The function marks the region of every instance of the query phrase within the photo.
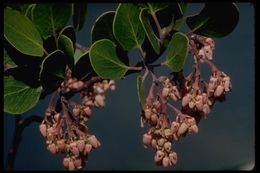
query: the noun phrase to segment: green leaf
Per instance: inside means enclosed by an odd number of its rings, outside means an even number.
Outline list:
[[[186,3],[178,3],[179,8],[181,13],[182,14],[177,17],[176,15],[176,17],[174,27],[173,29],[178,30],[179,30],[184,20],[185,22],[186,18],[186,14],[188,6],[188,4]]]
[[[155,13],[164,9],[168,6],[167,3],[147,3],[148,7],[149,10],[151,14]]]
[[[173,30],[173,27],[176,21],[177,20],[181,18],[183,16],[179,7],[178,3],[169,3],[167,7],[162,10],[158,11],[156,14],[157,18],[159,22],[163,32],[169,32]],[[156,32],[157,30],[156,24],[155,24],[154,20],[151,19],[150,21],[153,29],[156,33],[157,36],[159,36],[158,32]]]
[[[80,58],[84,53],[85,52],[81,52],[83,51],[77,48],[76,49],[74,55],[74,66]]]
[[[91,43],[93,44],[95,41],[106,38],[112,41],[117,45],[116,50],[117,55],[121,61],[127,65],[129,64],[128,56],[128,52],[123,50],[123,49],[119,43],[118,43],[113,34],[113,22],[115,14],[115,12],[113,11],[109,11],[100,15],[95,22],[91,30]]]
[[[143,109],[145,109],[145,97],[144,86],[144,82],[142,76],[138,76],[137,79],[137,90],[139,101]]]
[[[74,27],[71,25],[69,25],[65,27],[60,31],[59,36],[60,38],[60,35],[64,35],[68,37],[69,38],[71,38],[69,39],[73,42],[73,46],[75,50],[76,37],[76,33]]]
[[[204,8],[203,9],[199,14],[192,16],[187,17],[186,23],[193,32],[197,34],[212,37],[223,37],[227,35],[233,31],[237,24],[239,20],[239,14],[238,9],[234,3],[206,3]]]
[[[110,41],[116,42],[115,37],[114,39],[112,24],[114,19],[115,13],[114,11],[109,11],[100,15],[96,20],[92,27],[91,32],[91,43],[93,44],[95,41],[106,38],[107,39],[112,40]]]
[[[62,51],[58,50],[56,50],[47,56],[44,60],[41,65],[40,78],[41,85],[42,85],[44,90],[46,90],[46,92],[50,93],[56,90],[60,85],[64,78],[65,69],[67,64],[66,57]]]
[[[31,21],[26,17],[17,11],[13,10],[7,7],[4,11],[4,36],[9,43],[19,51],[23,53],[24,54],[34,56],[43,56],[43,43],[39,33]]]
[[[69,65],[70,69],[73,69],[74,67],[74,51],[73,42],[68,37],[64,35],[60,35],[60,37],[58,39],[58,45],[59,49],[63,51],[66,56],[68,64],[68,67]]]
[[[21,114],[29,110],[35,106],[37,104],[41,94],[42,89],[40,88],[31,88],[23,82],[15,80],[12,76],[4,76],[4,112],[7,112],[13,114]]]
[[[12,61],[12,60],[5,49],[4,50],[4,64],[9,66],[7,67],[10,68],[14,68],[18,66]]]
[[[89,56],[89,52],[88,51],[84,53],[80,56],[79,57],[75,63],[75,66],[73,72],[72,70],[72,75],[78,79],[83,79],[87,77],[89,77],[87,76],[93,72],[93,68],[92,68]]]
[[[160,52],[160,41],[156,36],[153,31],[151,26],[149,22],[149,20],[147,16],[148,14],[146,9],[142,9],[139,16],[140,20],[146,35],[150,42],[153,48],[158,55]]]
[[[128,70],[128,66],[127,66],[119,60],[119,59],[116,54],[116,45],[110,40],[106,39],[102,39],[98,41],[97,41],[93,44],[92,45],[89,52],[90,60],[90,61],[95,72],[101,77],[105,79],[121,79],[125,74]]]
[[[35,24],[41,35],[44,39],[46,39],[50,36],[58,32],[64,27],[65,27],[71,15],[71,4],[59,4],[61,3],[55,4],[57,3],[49,4],[45,3],[41,3],[36,5],[33,11],[33,21]]]
[[[73,14],[73,24],[76,30],[77,31],[81,30],[84,25],[85,22],[87,17],[87,3],[85,2],[78,2],[73,4],[74,9]]]
[[[26,14],[28,7],[32,4],[24,3],[12,3],[8,4],[10,3],[5,4],[13,9],[18,11],[22,14],[26,16]]]
[[[133,4],[120,4],[117,9],[116,12],[113,23],[113,32],[116,39],[125,50],[130,50],[134,48],[138,48],[141,47],[145,37],[145,33],[143,29],[142,25],[139,19],[140,9],[136,6]]]
[[[188,54],[188,47],[189,41],[186,35],[182,33],[178,32],[173,35],[171,40],[169,44],[168,45],[166,52],[166,65],[174,72],[178,72],[183,69],[184,63],[185,65],[186,58]]]
[[[26,10],[25,15],[26,16],[32,21],[33,19],[33,11],[36,5],[37,4],[31,4],[31,6],[30,4]]]

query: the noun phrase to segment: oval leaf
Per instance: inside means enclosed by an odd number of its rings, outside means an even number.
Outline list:
[[[101,77],[105,79],[121,79],[125,74],[128,70],[128,66],[127,66],[119,60],[119,59],[116,54],[116,46],[111,40],[105,39],[101,39],[103,40],[96,41],[91,47],[89,52],[90,60],[91,63],[93,68],[97,74]]]
[[[186,3],[178,3],[178,6],[180,10],[181,14],[182,15],[176,16],[174,27],[174,30],[179,30],[181,27],[184,20],[185,22],[186,18],[186,14],[188,6],[188,4]]]
[[[237,8],[235,4],[233,3],[206,3],[204,8],[203,9],[199,14],[192,16],[188,17],[186,21],[187,24],[194,33],[201,35],[212,37],[223,37],[227,35],[233,31],[237,24],[239,20],[239,13]],[[220,12],[221,9],[221,14]]]
[[[119,43],[118,43],[113,34],[113,28],[112,24],[114,19],[115,13],[114,11],[109,11],[100,15],[95,22],[91,30],[91,39],[92,44],[96,41],[104,38],[108,39],[112,41],[117,45],[116,50],[117,55],[121,61],[127,65],[129,64],[128,53],[126,50],[125,52]]]
[[[113,32],[116,39],[121,45],[125,50],[130,50],[137,47],[141,47],[145,37],[145,34],[139,18],[140,9],[136,6],[133,4],[120,4],[117,9],[113,23]]]
[[[88,51],[86,52],[79,57],[75,63],[75,65],[74,69],[72,73],[72,76],[76,77],[78,79],[82,80],[87,77],[89,77],[87,76],[93,72],[93,69],[91,65],[89,56],[89,52]]]
[[[31,88],[23,82],[15,80],[12,76],[4,76],[4,112],[7,112],[13,114],[21,114],[29,110],[35,106],[37,104],[41,94],[42,89],[40,88]]]
[[[183,66],[184,66],[185,62],[188,52],[188,45],[189,41],[186,35],[182,33],[179,32],[174,34],[169,44],[168,45],[166,52],[166,64],[173,72],[177,72],[181,70],[182,70]]]
[[[40,78],[41,86],[42,84],[44,91],[45,89],[47,93],[50,93],[57,89],[60,85],[64,78],[65,69],[67,64],[66,59],[66,57],[62,51],[58,50],[56,50],[47,56],[44,60],[41,65]]]
[[[140,20],[146,35],[150,42],[153,48],[158,55],[160,52],[160,41],[156,36],[152,29],[151,24],[150,26],[149,20],[147,16],[148,14],[146,9],[142,9],[140,13],[139,18]]]
[[[60,31],[59,36],[60,38],[60,35],[64,35],[68,37],[73,43],[73,46],[75,50],[76,37],[76,33],[74,27],[71,25],[65,27]]]
[[[73,14],[73,24],[76,30],[77,31],[81,30],[84,25],[85,22],[87,17],[87,3],[85,2],[78,2],[73,4],[74,9]]]
[[[25,16],[16,11],[9,8],[4,9],[4,35],[8,42],[18,50],[24,54],[34,56],[43,56],[43,45],[42,40],[39,33],[31,21]]]
[[[73,69],[74,67],[74,50],[73,43],[67,36],[63,35],[61,35],[58,39],[58,45],[59,49],[63,51],[66,56],[68,64],[68,67],[69,65],[70,69]]]
[[[138,76],[137,79],[137,90],[139,101],[143,109],[145,109],[145,97],[144,93],[145,95],[144,90],[144,84],[142,76]]]
[[[71,4],[51,4],[43,3],[41,4],[37,4],[34,9],[33,12],[33,21],[35,24],[42,37],[45,39],[59,31],[66,25],[71,15]]]
[[[91,30],[91,43],[93,44],[95,41],[106,38],[107,39],[112,40],[110,41],[116,42],[115,37],[114,39],[112,24],[114,19],[115,13],[114,11],[109,11],[100,15],[96,20]]]

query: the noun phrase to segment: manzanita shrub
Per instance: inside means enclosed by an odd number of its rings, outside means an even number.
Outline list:
[[[173,147],[174,144],[189,134],[198,133],[198,124],[200,120],[206,118],[217,101],[223,102],[227,93],[231,91],[231,78],[213,63],[214,38],[224,37],[232,32],[238,23],[239,17],[238,9],[234,3],[206,3],[203,9],[197,14],[187,17],[188,3],[125,3],[119,4],[115,11],[108,11],[100,15],[91,28],[90,43],[88,48],[76,43],[78,32],[83,28],[87,14],[87,4],[82,2],[71,4],[49,4],[45,3],[33,4],[5,4],[4,11],[4,111],[13,114],[21,114],[35,107],[40,99],[44,99],[48,95],[53,94],[44,114],[43,121],[38,127],[46,143],[47,148],[52,154],[64,153],[63,166],[70,171],[83,169],[85,165],[90,152],[101,146],[102,137],[97,138],[87,127],[87,121],[92,115],[93,108],[101,108],[105,106],[105,95],[108,90],[116,90],[115,80],[127,80],[128,76],[134,73],[140,74],[137,78],[137,94],[139,98],[141,112],[140,117],[141,127],[148,126],[149,130],[144,134],[142,139],[145,147],[150,147],[154,149],[154,162],[158,165],[166,167],[175,165],[177,161],[177,154]],[[133,66],[129,65],[128,52],[136,49],[139,53],[139,59]],[[155,71],[156,68],[169,68],[172,72],[159,77]],[[191,58],[194,63],[190,68],[183,69],[187,58]],[[200,73],[203,65],[210,67],[210,75]],[[150,88],[145,88],[145,82],[150,74],[152,80]],[[190,30],[182,33],[181,28],[186,23]],[[71,101],[73,96],[80,96],[80,102]],[[191,74],[185,76],[184,71]],[[210,76],[209,80],[202,76]],[[68,24],[71,18],[72,24]]]

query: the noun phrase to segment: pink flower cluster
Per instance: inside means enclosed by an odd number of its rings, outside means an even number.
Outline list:
[[[145,147],[151,147],[155,149],[154,163],[166,167],[177,164],[177,153],[172,150],[173,143],[180,140],[180,139],[188,134],[195,134],[199,132],[198,125],[199,121],[210,113],[216,101],[222,101],[227,92],[231,91],[232,87],[230,77],[223,72],[217,69],[217,67],[211,62],[213,53],[211,52],[215,47],[214,39],[193,34],[190,38],[190,53],[194,56],[195,60],[194,72],[186,77],[184,77],[182,72],[178,73],[179,78],[173,76],[172,79],[166,76],[156,77],[152,71],[153,82],[150,88],[150,92],[146,99],[146,103],[141,114],[141,126],[145,123],[150,127],[147,133],[143,134],[143,143]],[[204,62],[210,66],[212,74],[208,82],[201,80],[200,63],[204,63]],[[181,102],[181,109],[177,109],[174,105],[177,101]],[[175,113],[175,118],[171,118],[170,113],[171,112]]]
[[[94,77],[89,80],[84,82],[71,77],[67,76],[61,86],[59,90],[61,94],[65,93],[74,92],[80,92],[81,98],[81,104],[78,104],[69,100],[69,99],[62,95],[60,99],[61,103],[63,112],[57,112],[52,105],[47,108],[44,119],[39,126],[40,131],[42,135],[46,140],[47,148],[52,154],[61,153],[66,154],[63,160],[63,164],[65,169],[72,171],[77,170],[81,170],[85,166],[89,153],[94,149],[98,148],[101,144],[95,135],[90,134],[86,124],[87,120],[91,117],[93,107],[101,108],[105,106],[105,93],[108,89],[115,90],[115,81],[111,80],[104,80],[98,77]],[[66,74],[70,76],[70,70]]]

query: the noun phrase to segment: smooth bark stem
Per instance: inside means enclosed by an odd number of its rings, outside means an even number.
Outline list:
[[[43,119],[42,117],[35,115],[33,115],[24,120],[21,119],[21,115],[15,115],[15,128],[11,145],[10,145],[9,149],[6,163],[6,167],[5,170],[9,171],[13,171],[15,162],[16,156],[20,143],[22,139],[22,133],[25,127],[29,126],[32,122],[36,122],[41,123]]]

